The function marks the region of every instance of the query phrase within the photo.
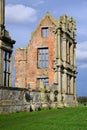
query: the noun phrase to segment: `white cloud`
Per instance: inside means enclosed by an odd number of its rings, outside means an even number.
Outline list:
[[[36,10],[30,7],[19,4],[13,5],[14,4],[10,4],[6,5],[6,10],[5,8],[6,12],[5,15],[6,13],[6,22],[9,23],[26,24],[27,24],[27,23],[36,21],[37,17],[36,14],[37,14]]]

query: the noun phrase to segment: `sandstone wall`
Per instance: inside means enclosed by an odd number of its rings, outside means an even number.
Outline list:
[[[1,87],[0,90],[0,114],[11,113],[15,112],[28,111],[35,111],[39,110],[43,108],[49,108],[49,103],[50,103],[48,99],[47,101],[48,97],[47,95],[50,93],[44,93],[44,95],[42,95],[40,91],[31,91],[31,93],[28,89],[18,88],[13,88]],[[42,104],[46,104],[45,106]]]
[[[0,114],[11,113],[15,112],[28,111],[37,111],[41,109],[57,108],[60,107],[58,101],[58,95],[54,91],[46,92],[36,90],[30,91],[28,89],[18,88],[11,88],[1,87],[0,90]],[[63,98],[61,102],[61,107],[73,106],[77,105],[76,102],[76,101],[73,96],[74,95],[63,95]]]
[[[24,89],[12,88],[1,87],[3,88],[0,88],[0,113],[9,113],[21,111],[30,111],[30,103],[26,100],[25,96],[26,92],[29,93],[28,90]]]

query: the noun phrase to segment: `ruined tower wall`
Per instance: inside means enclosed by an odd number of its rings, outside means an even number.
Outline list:
[[[42,76],[43,77],[49,77],[49,85],[53,83],[53,81],[54,73],[52,69],[53,67],[54,52],[53,47],[54,49],[54,36],[52,32],[52,29],[51,28],[49,29],[50,33],[49,31],[49,36],[45,38],[44,39],[41,35],[41,26],[39,26],[39,27],[35,33],[33,35],[33,39],[32,37],[31,42],[28,49],[27,50],[27,62],[28,60],[27,67],[28,67],[27,70],[27,75],[28,75],[27,79],[27,83],[30,83],[31,79],[33,80]],[[37,54],[38,56],[38,48],[42,47],[40,48],[48,47],[49,49],[48,48],[49,53],[49,57],[48,55],[49,59],[49,64],[48,68],[44,68],[42,69],[38,68],[38,63],[37,63],[38,61],[37,56],[38,58]],[[46,22],[45,20],[42,24],[42,26],[48,26],[50,27],[51,25],[50,21],[48,21],[48,18]],[[36,86],[36,83],[35,82],[33,87],[37,87],[39,86]]]
[[[20,86],[24,88],[26,87],[29,88],[29,87],[33,89],[38,89],[37,80],[37,78],[45,77],[49,77],[49,87],[52,83],[53,85],[54,79],[54,73],[53,69],[54,59],[54,55],[55,53],[53,47],[54,49],[54,34],[53,32],[55,25],[52,21],[48,15],[44,18],[46,19],[42,19],[38,25],[36,30],[32,33],[32,36],[30,42],[26,48],[26,49],[26,53],[25,53],[24,52],[25,50],[19,49],[15,52],[15,71],[17,72],[16,75],[15,82],[15,86],[18,87]],[[48,68],[44,68],[42,69],[38,68],[38,48],[45,48],[48,47],[49,54],[48,59],[49,64]],[[43,37],[42,34],[42,27],[48,27],[49,29],[48,33],[48,37]],[[25,67],[26,75],[26,77],[25,75],[23,69],[24,71],[24,66],[27,66]],[[25,56],[26,58],[26,64],[25,62],[24,60],[23,62],[23,60]],[[24,63],[25,64],[21,64],[20,61]],[[22,76],[21,73],[21,69],[22,71]],[[23,57],[23,53],[24,53],[24,56]],[[25,81],[24,80],[25,77]]]

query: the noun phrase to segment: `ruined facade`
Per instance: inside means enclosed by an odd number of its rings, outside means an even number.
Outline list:
[[[16,41],[12,40],[10,36],[9,37],[9,33],[5,28],[5,17],[4,19],[5,15],[5,0],[0,0],[0,87],[11,87],[12,85],[12,53],[13,45],[15,42]]]
[[[4,21],[5,13],[4,15],[5,9],[5,0],[0,0],[0,114],[3,113],[9,113],[23,111],[27,111],[43,109],[57,107],[73,106],[77,104],[76,97],[76,57],[75,53],[76,49],[76,42],[75,38],[76,34],[75,33],[76,29],[75,22],[73,18],[69,18],[65,15],[60,17],[59,20],[55,20],[48,12],[45,16],[39,23],[36,30],[32,33],[32,36],[30,41],[27,47],[17,49],[15,53],[15,70],[16,74],[15,81],[15,86],[17,87],[12,87],[12,67],[11,69],[12,63],[12,54],[13,44],[16,42],[9,37],[9,33],[5,28],[5,19]]]
[[[16,74],[15,81],[15,86],[18,87],[25,88],[29,88],[33,90],[41,90],[41,86],[44,86],[44,88],[48,89],[57,95],[55,101],[58,102],[58,105],[64,104],[66,106],[71,103],[72,105],[76,103],[76,53],[76,38],[75,40],[76,32],[76,27],[75,22],[73,18],[69,18],[65,15],[61,16],[58,20],[54,19],[49,13],[46,13],[45,17],[40,21],[36,29],[32,34],[31,39],[28,45],[24,48],[18,48],[15,53],[15,70]]]

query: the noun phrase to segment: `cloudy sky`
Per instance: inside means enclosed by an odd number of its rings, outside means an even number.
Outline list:
[[[57,19],[59,19],[60,16],[64,14],[68,15],[70,18],[71,16],[76,20],[77,30],[77,37],[76,35],[77,43],[77,73],[78,71],[77,78],[77,95],[80,96],[87,96],[87,35],[86,31],[87,27],[87,0],[16,0],[6,0],[5,5],[6,3],[6,10],[5,8],[6,14],[5,12],[6,17],[5,22],[6,28],[10,33],[11,37],[16,40],[16,43],[14,47],[14,51],[15,53],[15,49],[19,47],[24,47],[28,44],[31,37],[31,32],[34,31],[39,21],[46,13],[46,12],[50,12],[53,17]]]

